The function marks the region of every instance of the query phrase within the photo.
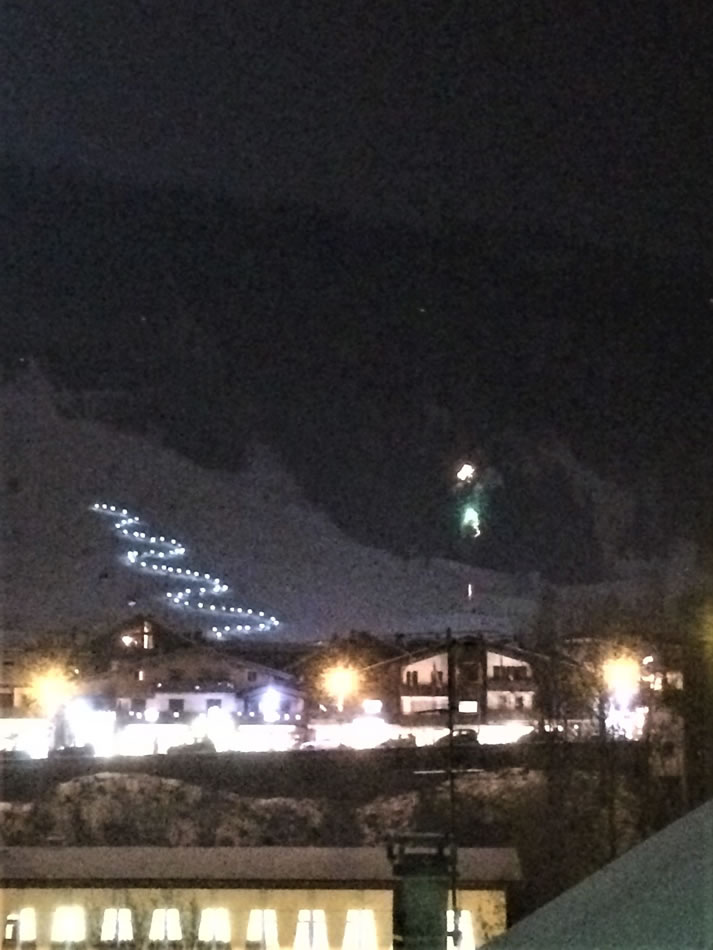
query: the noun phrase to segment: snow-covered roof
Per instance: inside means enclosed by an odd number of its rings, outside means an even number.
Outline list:
[[[713,946],[713,800],[666,828],[526,918],[488,945],[489,950],[638,950],[685,950],[711,950]]]
[[[149,672],[154,668],[161,668],[173,665],[187,669],[185,678],[190,678],[192,674],[188,670],[199,671],[201,663],[228,670],[248,670],[262,673],[267,676],[272,676],[281,680],[293,680],[294,676],[289,673],[246,658],[236,652],[208,643],[198,643],[179,647],[170,651],[153,653],[139,650],[119,658],[119,670],[124,669],[142,668],[145,672]]]
[[[484,638],[482,642],[487,649],[487,654],[495,656],[501,655],[513,659],[518,659],[525,663],[530,663],[538,659],[545,659],[544,655],[535,651],[527,649],[511,643],[503,642],[494,643]],[[448,648],[447,643],[441,639],[429,645],[419,647],[407,652],[408,648],[404,645],[404,652],[392,659],[404,667],[420,660],[432,657],[446,655]],[[456,639],[460,646],[472,646],[475,642],[473,638],[460,638]]]
[[[335,885],[355,882],[385,887],[393,886],[393,872],[384,847],[331,848],[327,847],[68,847],[12,847],[0,849],[0,882],[6,886],[50,886],[62,883],[94,886],[102,884],[134,883],[163,885],[167,882],[185,882],[194,886],[223,884],[234,886],[259,882],[282,883],[293,886],[309,882]],[[470,887],[500,884],[521,879],[520,867],[516,852],[511,848],[459,848],[458,859],[461,885]]]

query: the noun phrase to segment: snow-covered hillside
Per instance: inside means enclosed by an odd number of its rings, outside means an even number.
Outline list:
[[[231,598],[278,617],[281,626],[264,635],[311,639],[360,628],[380,632],[481,628],[495,630],[525,625],[534,603],[511,577],[443,560],[407,560],[352,542],[325,515],[304,501],[300,490],[268,448],[256,446],[245,469],[238,474],[209,471],[159,445],[100,423],[65,416],[58,409],[57,395],[34,369],[2,390],[2,625],[5,631],[19,633],[72,626],[103,627],[144,611],[183,629],[206,628],[206,619],[169,606],[165,593],[177,585],[131,568],[124,557],[128,546],[120,542],[109,521],[90,510],[95,502],[117,505],[142,517],[155,533],[181,539],[198,569],[221,577],[230,587]]]

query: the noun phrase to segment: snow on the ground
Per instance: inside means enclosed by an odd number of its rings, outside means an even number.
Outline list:
[[[283,798],[247,798],[228,791],[215,791],[182,781],[143,774],[129,775],[108,772],[74,778],[57,785],[47,794],[31,803],[0,803],[0,840],[6,844],[39,845],[52,835],[69,845],[141,844],[170,846],[291,844],[308,845],[319,842],[325,818],[325,804],[307,799]]]
[[[238,474],[210,471],[149,440],[97,422],[63,416],[56,407],[56,396],[47,382],[34,371],[0,390],[2,413],[3,609],[0,624],[7,631],[60,630],[69,626],[102,627],[144,611],[186,630],[202,626],[195,615],[165,609],[165,587],[159,579],[141,577],[118,559],[124,549],[110,530],[111,521],[88,510],[95,501],[119,505],[145,518],[154,531],[177,537],[186,544],[198,569],[222,576],[236,597],[283,620],[282,635],[312,639],[361,628],[375,632],[415,631],[460,624],[475,608],[491,614],[527,614],[528,606],[508,576],[444,560],[405,559],[354,542],[332,524],[326,515],[310,505],[270,450],[256,447],[246,468]],[[475,602],[467,602],[467,583],[473,584]]]

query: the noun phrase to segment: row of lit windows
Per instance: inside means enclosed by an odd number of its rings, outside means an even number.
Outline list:
[[[84,908],[76,904],[56,907],[52,917],[50,942],[54,945],[68,947],[85,944],[87,940],[87,922]],[[364,909],[347,910],[342,950],[378,950],[374,912]],[[247,950],[279,950],[277,912],[273,909],[252,909],[249,915],[245,943]],[[323,910],[299,910],[293,950],[328,950],[326,915]],[[231,942],[230,918],[227,908],[206,908],[200,914],[197,938],[200,947],[228,947]],[[148,935],[149,944],[159,947],[180,945],[184,939],[179,908],[159,908],[153,910]],[[131,908],[106,908],[103,913],[99,942],[107,946],[129,945],[134,943],[134,930]],[[37,943],[37,926],[34,908],[22,908],[18,913],[8,915],[5,926],[4,947],[28,948]]]
[[[52,917],[51,942],[58,947],[71,948],[87,943],[87,927],[85,909],[77,904],[56,907]],[[367,909],[351,909],[347,911],[341,950],[379,950],[374,912]],[[294,950],[330,950],[325,910],[303,909],[299,911],[293,946]],[[249,914],[245,942],[245,950],[280,950],[276,909],[252,909]],[[198,947],[227,949],[231,943],[230,917],[227,908],[208,908],[201,911],[197,935]],[[99,941],[105,947],[130,946],[135,941],[131,908],[115,907],[104,909]],[[4,933],[4,950],[15,948],[29,950],[37,944],[36,914],[34,908],[23,908],[7,916]],[[153,911],[148,936],[149,943],[155,947],[179,947],[184,938],[178,908],[158,908]],[[471,914],[465,911],[460,914],[459,929],[462,934],[458,950],[474,950],[475,945]],[[448,930],[454,927],[452,911],[448,911]],[[453,950],[453,941],[449,937],[449,950]]]

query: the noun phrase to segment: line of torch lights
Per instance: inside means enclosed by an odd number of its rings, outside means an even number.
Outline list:
[[[173,582],[188,583],[180,589],[166,592],[165,597],[170,608],[187,610],[209,617],[212,622],[211,631],[219,640],[225,635],[271,631],[279,625],[278,619],[261,611],[226,602],[224,597],[230,593],[230,587],[218,577],[176,563],[186,557],[187,547],[176,538],[153,534],[139,516],[129,512],[127,508],[97,502],[92,505],[91,511],[113,518],[113,531],[120,540],[131,546],[121,558],[125,564],[146,574],[167,579]]]

